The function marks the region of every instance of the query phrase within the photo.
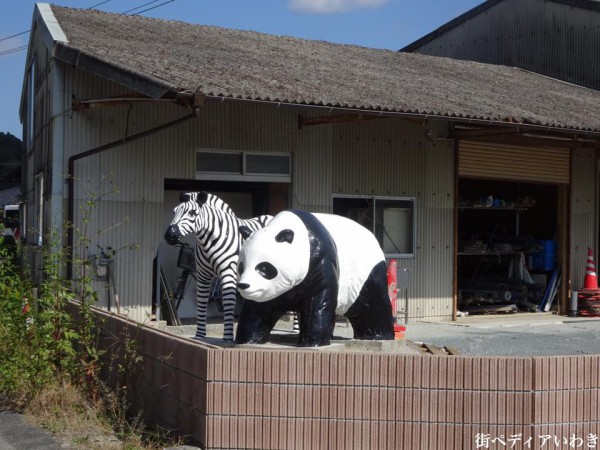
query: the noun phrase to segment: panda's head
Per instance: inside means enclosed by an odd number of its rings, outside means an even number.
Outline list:
[[[254,232],[248,236],[248,230],[240,229],[247,239],[242,246],[238,262],[238,290],[244,298],[260,302],[269,301],[288,291],[302,282],[307,275],[310,257],[310,245],[308,231],[298,216],[291,212],[285,211],[275,216],[267,226]]]

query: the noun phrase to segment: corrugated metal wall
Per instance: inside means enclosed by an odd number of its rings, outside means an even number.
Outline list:
[[[115,260],[117,290],[122,306],[137,320],[146,320],[150,311],[152,283],[152,263],[167,224],[162,223],[164,178],[195,179],[194,152],[199,148],[260,151],[291,152],[293,159],[293,182],[290,206],[316,211],[331,212],[332,193],[416,197],[417,237],[417,253],[416,258],[401,260],[400,266],[411,269],[410,296],[412,317],[450,316],[452,309],[452,270],[454,158],[452,141],[432,142],[426,139],[423,126],[398,119],[390,119],[353,124],[326,125],[298,128],[298,115],[311,116],[318,114],[316,110],[288,109],[231,101],[221,103],[209,102],[202,108],[197,119],[135,142],[115,148],[76,163],[76,223],[80,223],[87,199],[102,193],[102,200],[92,207],[92,228],[86,232],[91,239],[88,253],[97,253],[96,244],[120,249]],[[163,103],[100,108],[70,113],[66,119],[65,164],[68,157],[185,115],[187,111],[173,105]],[[120,88],[96,77],[67,68],[65,100],[99,98],[125,94]],[[435,136],[445,134],[445,126],[429,126]],[[106,294],[101,292],[101,305],[106,306]],[[119,193],[111,193],[112,186],[118,187]],[[100,290],[104,282],[97,282]]]
[[[416,198],[416,254],[414,258],[400,259],[398,266],[410,270],[409,294],[409,308],[411,317],[451,316],[452,312],[453,255],[454,161],[454,142],[447,140],[432,141],[426,138],[424,127],[402,119],[388,119],[354,124],[332,126],[333,162],[332,193],[347,195],[376,195]],[[432,125],[427,126],[433,136],[444,136],[446,132],[445,124]]]
[[[96,254],[98,245],[120,249],[115,260],[116,284],[122,307],[136,320],[148,320],[152,298],[152,263],[166,227],[163,217],[164,178],[195,179],[195,151],[200,148],[234,150],[290,152],[293,158],[293,178],[290,206],[315,211],[331,212],[333,194],[402,197],[414,197],[416,201],[416,257],[399,260],[399,267],[411,270],[409,290],[411,317],[450,317],[452,312],[454,209],[454,142],[446,139],[431,140],[425,136],[445,136],[447,125],[442,123],[422,125],[400,119],[375,120],[353,123],[298,127],[298,115],[307,117],[324,114],[314,109],[293,109],[231,101],[206,102],[197,119],[132,143],[114,148],[76,163],[76,225],[91,239],[87,253]],[[171,104],[160,103],[91,109],[77,112],[69,111],[65,114],[64,159],[63,175],[67,172],[67,157],[186,115],[188,111]],[[595,201],[593,152],[578,151],[573,161],[573,186],[572,249],[573,273],[577,280],[582,279],[585,251],[593,234]],[[104,98],[126,93],[118,86],[72,68],[65,68],[64,104],[70,105],[72,99]],[[103,197],[91,210],[93,223],[87,231],[80,228],[87,198]],[[95,284],[100,291],[100,304],[106,306],[107,298],[102,281]],[[66,205],[66,187],[63,196]]]
[[[572,151],[571,218],[571,238],[570,249],[572,284],[571,289],[576,290],[582,288],[584,279],[587,260],[587,248],[590,247],[595,250],[596,261],[598,261],[597,248],[597,229],[596,218],[598,202],[595,183],[597,167],[596,162],[596,152],[590,149],[586,150]]]
[[[600,90],[600,61],[597,57],[600,52],[600,29],[597,25],[600,18],[600,12],[556,2],[543,0],[506,0],[499,3],[461,24],[445,32],[418,48],[415,52],[432,55],[519,67],[555,78]]]
[[[52,137],[50,128],[45,125],[52,116],[51,108],[52,100],[51,93],[48,87],[54,80],[53,65],[46,50],[40,33],[32,33],[32,50],[28,55],[25,74],[25,91],[26,95],[23,113],[23,138],[26,154],[24,159],[26,176],[22,198],[27,205],[25,217],[25,236],[28,242],[33,244],[29,249],[35,249],[38,241],[39,219],[37,208],[32,207],[38,203],[40,186],[36,180],[38,176],[43,176],[44,201],[49,202],[51,193],[52,175],[48,169],[52,156],[50,145]],[[29,267],[36,279],[40,279],[42,260],[41,253],[37,251],[30,251],[26,253]],[[30,86],[29,71],[33,62],[34,92],[33,104],[34,112],[33,135],[28,139],[30,123],[28,109]],[[52,218],[51,207],[43,212],[42,219],[43,227],[48,228]]]
[[[600,60],[597,56],[600,52],[600,12],[563,3],[544,0],[504,0],[465,21],[461,24],[440,34],[414,51],[418,53],[519,67],[548,76],[595,89],[600,89]],[[585,271],[587,246],[597,249],[597,237],[596,156],[593,150],[577,150],[572,152],[571,177],[572,181],[571,192],[570,243],[572,290],[581,287]]]

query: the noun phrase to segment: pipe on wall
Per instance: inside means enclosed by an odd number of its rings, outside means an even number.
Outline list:
[[[73,225],[74,220],[75,168],[75,162],[125,144],[141,139],[177,125],[197,117],[198,108],[194,108],[193,112],[187,115],[141,132],[123,138],[94,148],[84,152],[71,156],[68,160],[68,175],[67,179],[68,187],[68,193],[67,220],[68,224],[67,241],[67,253],[69,257],[67,259],[67,275],[68,279],[72,279],[73,273],[73,265],[71,256],[74,242]]]

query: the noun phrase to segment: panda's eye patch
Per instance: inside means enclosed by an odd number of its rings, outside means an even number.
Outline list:
[[[284,229],[277,234],[275,238],[276,242],[280,243],[285,242],[289,243],[290,245],[293,241],[294,237],[294,233],[292,230],[288,229]]]
[[[238,274],[240,275],[244,272],[245,268],[245,267],[243,262],[239,262],[237,270],[238,270]]]
[[[271,264],[267,262],[260,262],[255,268],[256,272],[257,272],[264,278],[268,280],[272,280],[273,279],[277,276],[278,272],[276,268]]]

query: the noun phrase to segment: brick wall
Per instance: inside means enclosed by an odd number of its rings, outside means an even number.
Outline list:
[[[318,350],[271,350],[240,348],[225,349],[173,336],[161,331],[99,312],[104,318],[103,337],[113,355],[124,348],[113,343],[127,335],[136,340],[143,359],[136,381],[135,397],[150,419],[192,438],[195,443],[206,449],[382,449],[569,448],[582,442],[581,448],[600,448],[600,444],[588,447],[595,435],[600,435],[600,356],[514,358],[322,352]]]

